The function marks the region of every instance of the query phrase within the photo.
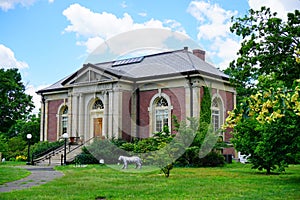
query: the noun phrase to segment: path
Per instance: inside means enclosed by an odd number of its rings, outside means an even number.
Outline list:
[[[26,166],[22,167],[30,171],[31,173],[30,175],[22,179],[15,181],[6,183],[2,185],[0,185],[0,192],[8,192],[14,190],[20,190],[32,187],[32,186],[36,186],[47,183],[48,182],[56,178],[63,176],[63,173],[55,170],[50,166]]]

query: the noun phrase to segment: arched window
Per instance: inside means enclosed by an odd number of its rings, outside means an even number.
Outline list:
[[[214,98],[212,102],[212,122],[214,130],[215,131],[219,130],[221,126],[221,106],[217,98]]]
[[[68,125],[68,106],[63,106],[61,110],[61,134],[62,136],[65,133],[67,133]]]
[[[104,109],[104,107],[103,102],[99,99],[97,99],[93,105],[92,108],[93,110],[100,109]]]
[[[169,122],[169,112],[168,103],[166,99],[162,97],[157,97],[154,101],[155,119],[155,130],[156,132],[160,132],[163,131],[163,127],[166,126],[168,126]]]

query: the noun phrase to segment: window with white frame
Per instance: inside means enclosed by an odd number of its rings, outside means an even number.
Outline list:
[[[94,110],[99,109],[104,109],[104,107],[103,102],[99,99],[97,99],[93,105],[92,109]]]
[[[221,119],[220,115],[221,109],[220,105],[221,106],[218,101],[216,97],[212,102],[212,122],[214,131],[218,131],[220,129],[221,125]]]
[[[163,131],[164,126],[168,126],[169,122],[169,109],[167,100],[163,97],[157,97],[154,102],[155,118],[155,130],[156,132],[160,132]]]
[[[68,123],[68,108],[69,107],[65,106],[62,108],[61,119],[61,135],[64,135],[62,134],[67,133]]]

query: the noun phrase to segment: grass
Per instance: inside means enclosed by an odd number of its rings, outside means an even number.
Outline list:
[[[291,165],[284,174],[276,175],[270,175],[250,169],[250,165],[244,165],[237,163],[220,168],[174,168],[169,178],[166,178],[156,170],[152,171],[150,167],[146,166],[139,172],[134,169],[130,169],[125,172],[119,170],[120,166],[115,165],[110,167],[97,165],[91,165],[86,167],[62,166],[56,168],[63,172],[65,176],[43,185],[24,190],[5,193],[0,193],[0,199],[76,199],[152,199],[273,199],[300,199],[300,194],[299,190],[300,182],[300,165]]]
[[[22,162],[5,162],[0,164],[0,185],[4,184],[4,183],[13,181],[21,179],[29,175],[30,175],[30,172],[28,170],[17,167],[15,167],[21,164],[26,164]]]

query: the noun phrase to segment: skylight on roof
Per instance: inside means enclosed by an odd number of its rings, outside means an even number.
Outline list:
[[[141,57],[137,57],[125,59],[115,61],[112,65],[114,67],[122,65],[131,64],[138,63],[142,61],[144,57],[145,56],[139,56]]]

